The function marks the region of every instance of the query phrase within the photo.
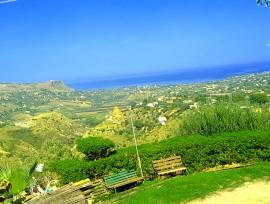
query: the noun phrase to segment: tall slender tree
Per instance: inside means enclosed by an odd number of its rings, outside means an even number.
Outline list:
[[[266,7],[270,7],[270,0],[256,0],[257,5],[265,5]]]

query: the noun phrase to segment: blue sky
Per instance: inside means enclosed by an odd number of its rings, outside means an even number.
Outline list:
[[[203,0],[193,1],[167,0],[18,0],[14,2],[0,4],[0,82],[33,82],[53,79],[104,78],[112,76],[132,75],[162,71],[187,69],[195,67],[199,68],[208,66],[270,61],[270,47],[266,45],[270,39],[270,9],[256,6],[255,0],[233,0],[229,1],[219,0],[208,1]]]

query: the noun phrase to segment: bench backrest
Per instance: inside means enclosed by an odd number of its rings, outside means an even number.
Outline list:
[[[182,161],[180,156],[176,156],[168,158],[167,158],[153,161],[153,164],[154,168],[157,172],[161,172],[174,169],[178,168],[183,166]]]
[[[132,170],[128,171],[124,171],[117,173],[113,174],[110,176],[105,177],[105,182],[107,186],[112,186],[114,185],[130,179],[137,178],[137,175],[135,170]]]

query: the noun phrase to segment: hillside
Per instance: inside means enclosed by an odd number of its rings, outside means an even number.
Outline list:
[[[120,108],[116,107],[114,107],[114,108],[110,114],[108,115],[104,121],[93,128],[90,128],[87,132],[85,136],[85,137],[92,136],[96,136],[106,138],[112,140],[117,145],[121,147],[128,145],[132,145],[131,138],[132,138],[130,130],[130,124],[126,115],[122,112]],[[126,127],[128,123],[129,127],[128,130]]]
[[[72,89],[66,86],[64,82],[63,81],[59,81],[49,80],[51,81],[40,83],[0,83],[0,91],[10,91],[33,90],[37,90],[41,89],[59,91],[71,91]]]
[[[0,84],[0,130],[5,140],[6,146],[10,146],[8,141],[16,142],[16,140],[22,140],[37,148],[45,139],[56,138],[70,138],[63,143],[73,147],[72,141],[81,135],[90,136],[99,136],[110,139],[115,142],[118,147],[134,145],[130,118],[132,116],[136,135],[139,144],[156,142],[184,134],[182,121],[186,119],[185,127],[192,125],[198,130],[204,128],[205,124],[198,124],[188,120],[190,118],[202,118],[207,116],[199,115],[193,117],[193,113],[207,112],[210,107],[221,103],[227,106],[236,105],[238,112],[244,112],[243,117],[248,114],[255,121],[253,125],[258,126],[256,122],[256,114],[260,119],[267,118],[269,113],[270,79],[270,72],[238,76],[219,81],[189,84],[181,84],[161,86],[154,86],[130,87],[106,90],[72,91],[61,81],[50,81],[45,83],[29,84]],[[243,120],[237,121],[242,127],[234,127],[235,130],[244,128]],[[166,117],[166,123],[162,125],[159,121],[159,117]],[[209,122],[219,124],[209,116]],[[218,118],[222,111],[214,116]],[[132,111],[129,111],[128,106],[132,106]],[[186,134],[194,134],[188,130]],[[221,126],[216,128],[227,129]],[[260,117],[260,111],[264,116]],[[227,120],[225,116],[223,123]],[[10,152],[3,147],[5,151]]]
[[[26,123],[24,123],[24,127],[10,127],[0,128],[0,148],[3,162],[8,160],[11,156],[14,159],[23,161],[26,159],[31,159],[38,158],[41,162],[45,162],[53,158],[59,158],[65,154],[71,154],[71,148],[73,147],[75,139],[81,137],[85,130],[78,124],[74,123],[73,121],[59,113],[55,112],[51,112],[37,115],[31,119]]]
[[[62,184],[81,180],[87,178],[96,179],[127,169],[137,169],[137,159],[132,127],[132,122],[137,140],[139,153],[141,158],[143,175],[147,178],[152,178],[156,176],[152,161],[174,155],[181,156],[183,163],[190,173],[199,172],[218,166],[269,160],[269,131],[270,105],[269,101],[270,91],[270,72],[262,73],[242,76],[214,82],[157,86],[131,87],[107,90],[73,91],[67,89],[62,82],[53,82],[37,84],[11,85],[6,86],[2,84],[0,96],[0,169],[8,165],[12,170],[24,166],[28,168],[36,161],[45,165],[45,172],[41,179],[58,180]],[[80,148],[85,145],[86,151],[82,152]],[[98,157],[89,157],[90,154],[99,155]],[[78,141],[83,141],[79,148]]]
[[[47,138],[51,136],[52,134],[60,137],[64,137],[67,139],[73,139],[78,137],[83,134],[83,130],[80,125],[79,125],[75,123],[71,120],[60,113],[56,112],[49,112],[51,113],[46,113],[40,114],[34,117],[33,118],[31,122],[30,120],[30,128],[35,134],[42,135]]]

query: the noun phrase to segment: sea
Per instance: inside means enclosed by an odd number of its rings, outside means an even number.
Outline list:
[[[169,71],[165,71],[154,73],[150,73],[133,76],[129,76],[113,77],[98,79],[83,79],[79,80],[65,81],[66,84],[76,90],[92,90],[107,89],[124,88],[134,86],[159,85],[170,85],[179,84],[196,83],[212,81],[221,80],[225,79],[229,77],[262,72],[270,71],[270,62],[265,62],[261,63],[253,63],[247,64],[231,65],[211,67],[206,67],[189,69],[185,69]]]

